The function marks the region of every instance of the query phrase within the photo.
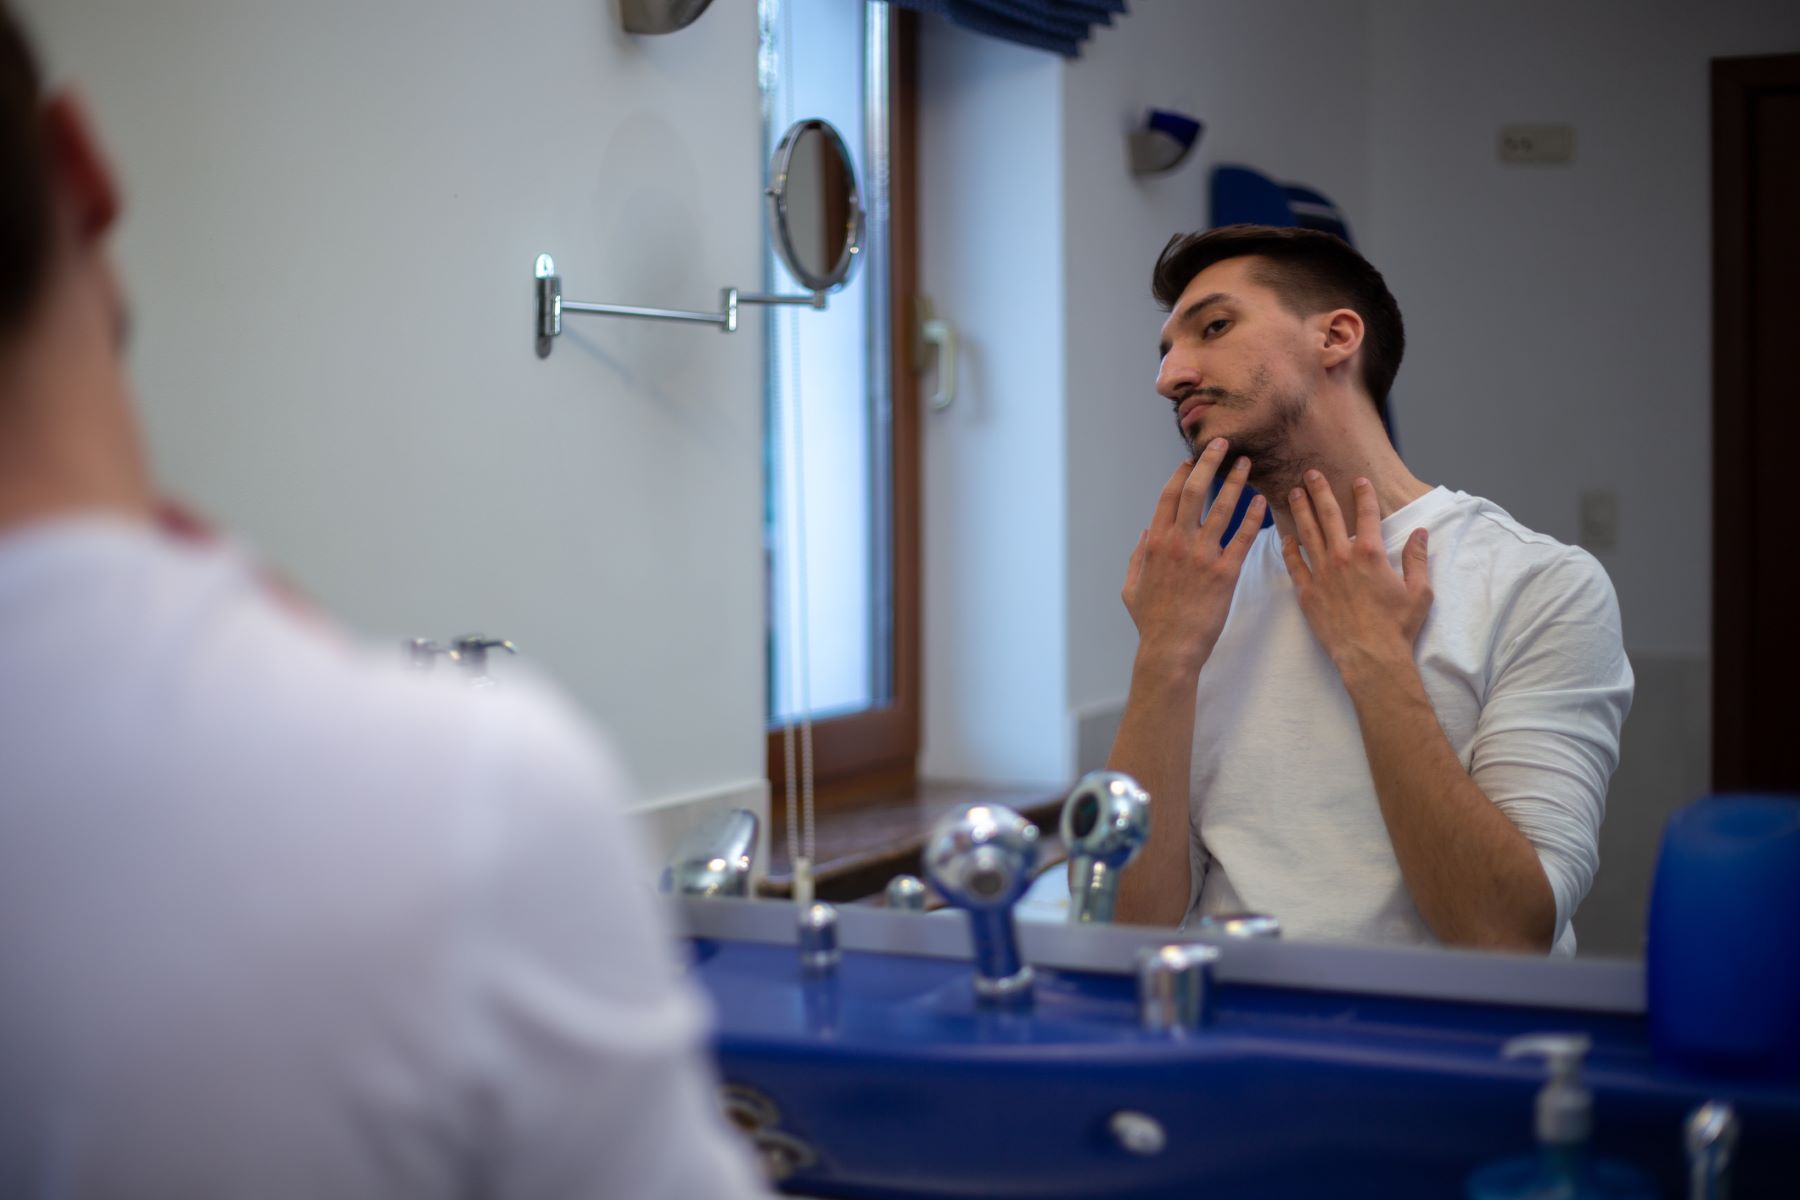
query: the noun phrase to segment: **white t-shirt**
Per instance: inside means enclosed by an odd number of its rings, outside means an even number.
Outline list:
[[[1529,530],[1487,500],[1439,487],[1383,519],[1382,536],[1396,571],[1407,535],[1422,526],[1428,529],[1433,604],[1414,651],[1423,682],[1449,743],[1477,786],[1535,846],[1556,900],[1556,953],[1574,953],[1571,917],[1590,887],[1598,862],[1598,832],[1634,680],[1623,649],[1616,597],[1603,568],[1586,552]],[[1392,943],[1435,943],[1402,878],[1378,803],[1351,698],[1298,606],[1276,531],[1263,529],[1248,553],[1222,634],[1200,677],[1190,787],[1193,879],[1190,912],[1258,911],[1276,915],[1291,938]]]
[[[764,1194],[716,1111],[700,1001],[679,978],[638,847],[618,808],[626,787],[610,757],[561,704],[536,687],[512,683],[480,694],[400,667],[398,653],[360,655],[275,603],[238,555],[174,542],[147,527],[100,518],[39,524],[0,539],[0,1196],[42,1197],[279,1197],[738,1198]]]

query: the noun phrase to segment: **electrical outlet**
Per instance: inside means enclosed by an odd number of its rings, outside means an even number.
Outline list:
[[[1569,125],[1507,125],[1500,128],[1498,136],[1498,152],[1500,161],[1505,164],[1566,165],[1572,163],[1574,146],[1574,127]]]
[[[1579,544],[1594,554],[1616,550],[1618,537],[1618,494],[1611,490],[1592,490],[1579,493]]]

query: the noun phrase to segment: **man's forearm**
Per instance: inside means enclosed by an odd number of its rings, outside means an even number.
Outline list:
[[[1531,842],[1473,783],[1444,734],[1411,655],[1344,671],[1344,680],[1355,705],[1377,797],[1400,868],[1416,906],[1434,933],[1446,944],[1544,952],[1550,948],[1555,926],[1555,898]]]
[[[1197,676],[1189,670],[1171,667],[1140,652],[1134,668],[1126,707],[1107,767],[1132,775],[1151,798],[1151,829],[1145,845],[1120,878],[1114,920],[1132,924],[1178,924],[1185,914],[1191,886],[1189,851],[1189,773],[1195,714]]]

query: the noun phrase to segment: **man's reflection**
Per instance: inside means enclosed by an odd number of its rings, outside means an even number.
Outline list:
[[[1339,238],[1306,230],[1237,226],[1171,240],[1154,268],[1153,291],[1166,310],[1157,391],[1171,403],[1189,457],[1170,478],[1130,560],[1122,596],[1140,634],[1128,703],[1108,765],[1138,777],[1156,805],[1150,841],[1120,881],[1119,921],[1174,924],[1195,913],[1269,911],[1296,938],[1454,945],[1574,953],[1571,917],[1593,880],[1605,796],[1633,686],[1611,582],[1591,555],[1523,527],[1493,502],[1416,479],[1390,443],[1381,417],[1404,351],[1403,317],[1379,272]],[[1235,536],[1221,544],[1244,488],[1258,492]]]

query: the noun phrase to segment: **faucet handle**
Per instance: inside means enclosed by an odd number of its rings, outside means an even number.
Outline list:
[[[518,653],[512,643],[505,639],[492,639],[479,634],[465,634],[452,641],[451,658],[470,673],[469,686],[478,690],[496,687],[496,682],[487,672],[487,655],[491,649],[504,649],[509,655]]]
[[[1718,1101],[1710,1101],[1695,1109],[1684,1124],[1684,1145],[1689,1171],[1689,1200],[1725,1200],[1728,1195],[1731,1163],[1739,1134],[1739,1123],[1732,1105]]]
[[[1060,832],[1073,864],[1069,918],[1071,923],[1110,922],[1117,893],[1119,872],[1131,861],[1150,835],[1150,797],[1131,775],[1105,770],[1087,773],[1077,782],[1061,811]]]
[[[891,911],[925,912],[927,899],[925,886],[917,877],[909,874],[899,874],[890,879],[885,890],[886,905]]]
[[[517,654],[516,648],[509,640],[490,638],[478,633],[471,633],[454,638],[450,649],[458,661],[467,668],[478,672],[485,671],[488,650],[502,649],[511,654]]]
[[[1122,866],[1133,857],[1147,836],[1150,822],[1149,796],[1133,777],[1121,772],[1100,769],[1084,775],[1070,792],[1061,812],[1060,833],[1070,851],[1103,860],[1114,866]]]
[[[406,640],[402,643],[407,664],[415,670],[429,671],[435,668],[437,656],[451,653],[450,648],[431,639],[415,637]]]
[[[943,817],[934,828],[923,857],[930,881],[950,904],[968,911],[975,959],[974,987],[980,1003],[1021,1006],[1030,1002],[1033,971],[1020,957],[1012,909],[1030,885],[1038,854],[1038,828],[1013,811],[999,805],[964,804]]]
[[[802,970],[811,975],[825,975],[834,971],[841,960],[838,930],[838,915],[835,907],[829,903],[815,902],[802,910],[797,921],[799,952]]]
[[[1210,914],[1198,918],[1191,927],[1195,933],[1216,935],[1228,938],[1250,940],[1279,938],[1281,931],[1280,921],[1272,915],[1249,912]]]
[[[1037,857],[1038,828],[1013,811],[1001,805],[962,804],[937,823],[925,851],[925,868],[934,886],[956,907],[972,910],[1010,909],[1029,887]]]
[[[675,848],[663,877],[663,889],[680,895],[710,897],[747,897],[758,830],[758,817],[749,809],[735,809],[725,812],[716,812],[702,818],[681,837]]]
[[[1177,943],[1156,947],[1143,947],[1138,954],[1138,994],[1141,1026],[1147,1031],[1179,1035],[1197,1030],[1211,1021],[1214,964],[1218,961],[1220,952],[1215,945]]]

